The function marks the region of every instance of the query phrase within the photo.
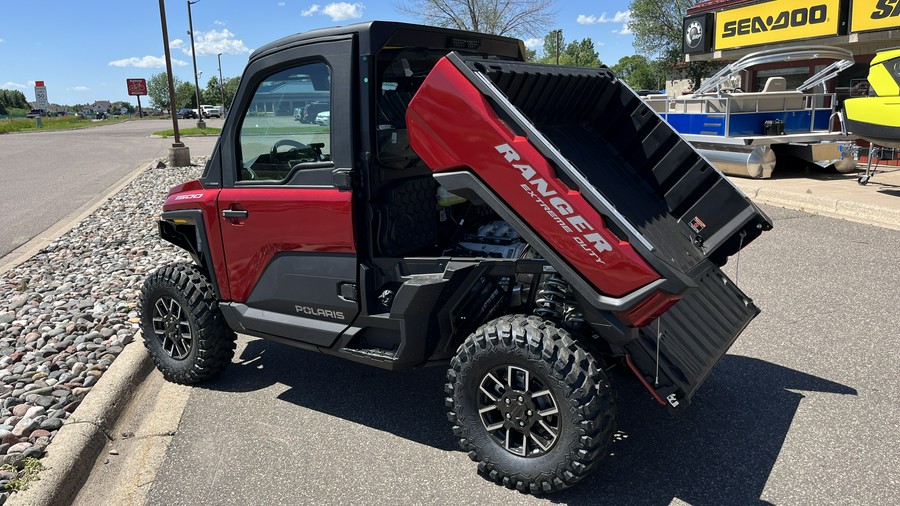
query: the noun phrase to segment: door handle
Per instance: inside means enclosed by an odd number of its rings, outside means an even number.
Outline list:
[[[247,210],[231,209],[224,209],[222,212],[222,216],[227,219],[246,219],[249,214]]]

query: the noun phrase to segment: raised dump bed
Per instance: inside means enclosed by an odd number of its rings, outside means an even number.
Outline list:
[[[674,408],[682,408],[758,310],[718,267],[772,225],[770,219],[606,68],[575,68],[469,58],[452,53],[438,63],[410,103],[407,118],[411,145],[435,173],[437,181],[450,191],[489,203],[569,282],[590,311],[586,316],[595,331],[627,356],[630,365],[658,400]]]

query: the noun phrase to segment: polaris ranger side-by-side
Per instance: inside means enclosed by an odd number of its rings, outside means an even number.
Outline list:
[[[231,361],[237,332],[393,370],[432,365],[449,366],[445,395],[452,428],[483,476],[524,492],[540,493],[563,489],[587,476],[606,453],[615,428],[616,406],[606,370],[614,365],[630,368],[656,401],[674,413],[685,408],[708,374],[759,310],[720,269],[727,259],[771,227],[770,220],[606,68],[579,68],[523,63],[524,45],[515,39],[398,23],[376,22],[296,34],[258,49],[251,56],[218,142],[201,178],[171,189],[158,225],[162,238],[190,252],[194,263],[167,266],[148,276],[141,293],[145,342],[157,366],[168,380],[188,384],[211,378]],[[327,104],[330,122],[299,123],[293,115],[311,104]]]

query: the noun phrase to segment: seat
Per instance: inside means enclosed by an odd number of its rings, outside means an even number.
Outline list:
[[[382,193],[382,202],[377,211],[376,234],[378,251],[382,256],[391,257],[406,256],[434,245],[437,239],[437,222],[436,201],[437,183],[433,177],[429,175],[406,180],[393,184]]]

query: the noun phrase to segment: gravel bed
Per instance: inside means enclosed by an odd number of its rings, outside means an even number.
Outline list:
[[[159,239],[155,222],[170,186],[199,177],[205,158],[195,158],[190,167],[168,168],[161,162],[154,162],[138,177],[74,228],[23,263],[0,276],[0,466],[11,466],[0,469],[0,491],[9,490],[25,457],[41,458],[57,432],[124,348],[132,341],[140,322],[138,299],[143,280],[150,271],[176,260],[190,260],[186,253]],[[5,492],[0,495],[0,503],[7,497]]]

